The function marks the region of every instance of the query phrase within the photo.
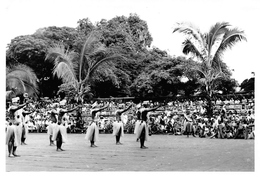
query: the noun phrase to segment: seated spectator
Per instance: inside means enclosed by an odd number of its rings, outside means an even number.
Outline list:
[[[243,124],[241,120],[237,119],[236,121],[237,127],[236,125],[235,132],[234,139],[241,138],[243,136],[244,132]]]

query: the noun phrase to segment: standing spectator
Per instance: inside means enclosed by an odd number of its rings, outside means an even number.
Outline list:
[[[184,131],[186,134],[188,138],[189,136],[192,132],[192,122],[193,122],[190,111],[188,110],[187,110],[185,115],[184,113],[184,123],[183,121],[184,127]],[[194,137],[194,133],[193,131],[193,135]]]

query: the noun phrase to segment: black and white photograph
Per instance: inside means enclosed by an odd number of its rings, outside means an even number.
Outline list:
[[[239,175],[241,171],[244,175],[255,176],[257,172],[259,150],[255,126],[258,121],[256,108],[257,100],[257,76],[259,53],[259,29],[260,1],[255,0],[41,0],[6,0],[1,3],[3,23],[3,29],[1,43],[5,59],[1,65],[1,70],[5,88],[2,93],[1,115],[6,118],[2,128],[2,151],[3,159],[1,171],[8,175],[18,172],[88,172],[96,172],[92,175],[102,172],[170,172],[166,175],[193,175],[197,172],[206,175]],[[164,173],[149,173],[149,175],[164,175]],[[134,173],[133,175],[146,175],[142,173]]]

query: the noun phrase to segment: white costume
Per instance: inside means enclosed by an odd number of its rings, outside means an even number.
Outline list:
[[[99,135],[99,129],[97,125],[99,115],[98,117],[98,113],[96,113],[94,120],[90,122],[90,123],[87,130],[85,138],[86,139],[90,141],[94,140],[93,141],[95,142],[98,141]],[[92,112],[97,110],[94,110],[96,109],[92,110],[91,109],[91,114],[92,116]]]
[[[117,120],[113,122],[113,131],[112,135],[117,136],[119,132],[120,131],[121,131],[120,135],[120,137],[123,137],[124,135],[124,130],[123,123],[120,119],[120,121],[117,121]],[[122,114],[121,117],[122,119]],[[117,115],[117,112],[116,113]],[[120,129],[121,127],[121,130]]]
[[[22,126],[24,126],[24,132],[25,130],[24,138],[27,138],[29,130],[28,131],[28,126],[29,120],[29,118],[30,120],[29,115],[25,115],[25,117],[22,116],[22,120],[21,118],[22,122]]]
[[[148,130],[148,126],[146,122],[147,121],[140,120],[138,123],[136,122],[137,123],[136,128],[137,126],[136,135],[137,139],[140,139],[141,134],[144,128],[145,132],[145,139],[143,140],[148,141],[148,134],[149,134]],[[145,108],[141,108],[140,111],[141,115],[142,113],[142,112],[146,110]],[[147,117],[146,120],[148,119],[147,115],[145,116]],[[140,117],[142,120],[142,115]]]
[[[19,135],[18,137],[18,129],[16,125],[10,125],[7,127],[6,138],[6,145],[7,143],[7,146],[10,141],[14,141],[14,146],[19,146],[21,143],[21,139],[22,138],[18,139]]]
[[[144,121],[140,121],[139,126],[138,124],[138,128],[136,134],[137,138],[140,139],[140,136],[144,128],[145,128],[145,141],[148,141],[148,133],[149,135],[147,123]]]
[[[22,114],[23,110],[22,108],[14,112],[14,121],[15,123],[19,123],[19,125],[12,125],[7,127],[6,137],[6,141],[9,142],[10,139],[14,134],[15,138],[14,136],[15,141],[14,142],[14,146],[17,146],[21,144],[22,128],[22,120],[21,120],[23,116]],[[12,106],[8,109],[10,110],[13,107],[17,108],[15,107],[17,106]],[[19,119],[18,117],[19,115]]]
[[[62,143],[66,143],[68,141],[67,136],[67,126],[62,124],[54,126],[52,127],[54,127],[53,130],[53,135],[52,140],[55,141],[56,141],[57,136],[58,132],[59,131],[60,131],[62,138]]]

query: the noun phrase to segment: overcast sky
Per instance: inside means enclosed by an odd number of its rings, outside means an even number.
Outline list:
[[[167,50],[172,55],[182,55],[181,48],[181,44],[183,37],[179,34],[173,34],[172,32],[175,22],[190,22],[199,28],[203,32],[207,32],[211,26],[218,22],[228,22],[233,26],[245,31],[248,42],[237,43],[232,49],[226,52],[223,59],[231,69],[234,69],[233,76],[240,84],[245,79],[252,77],[251,72],[256,72],[256,61],[259,58],[257,54],[259,49],[257,32],[259,31],[259,16],[260,4],[258,0],[105,0],[14,0],[7,0],[1,8],[4,8],[5,32],[2,41],[6,46],[15,36],[32,34],[38,29],[44,27],[53,26],[64,27],[62,26],[76,27],[79,19],[88,17],[93,23],[105,19],[109,20],[114,17],[123,15],[127,16],[131,13],[136,13],[141,19],[146,21],[150,32],[153,38],[152,46],[155,46],[163,50]]]

